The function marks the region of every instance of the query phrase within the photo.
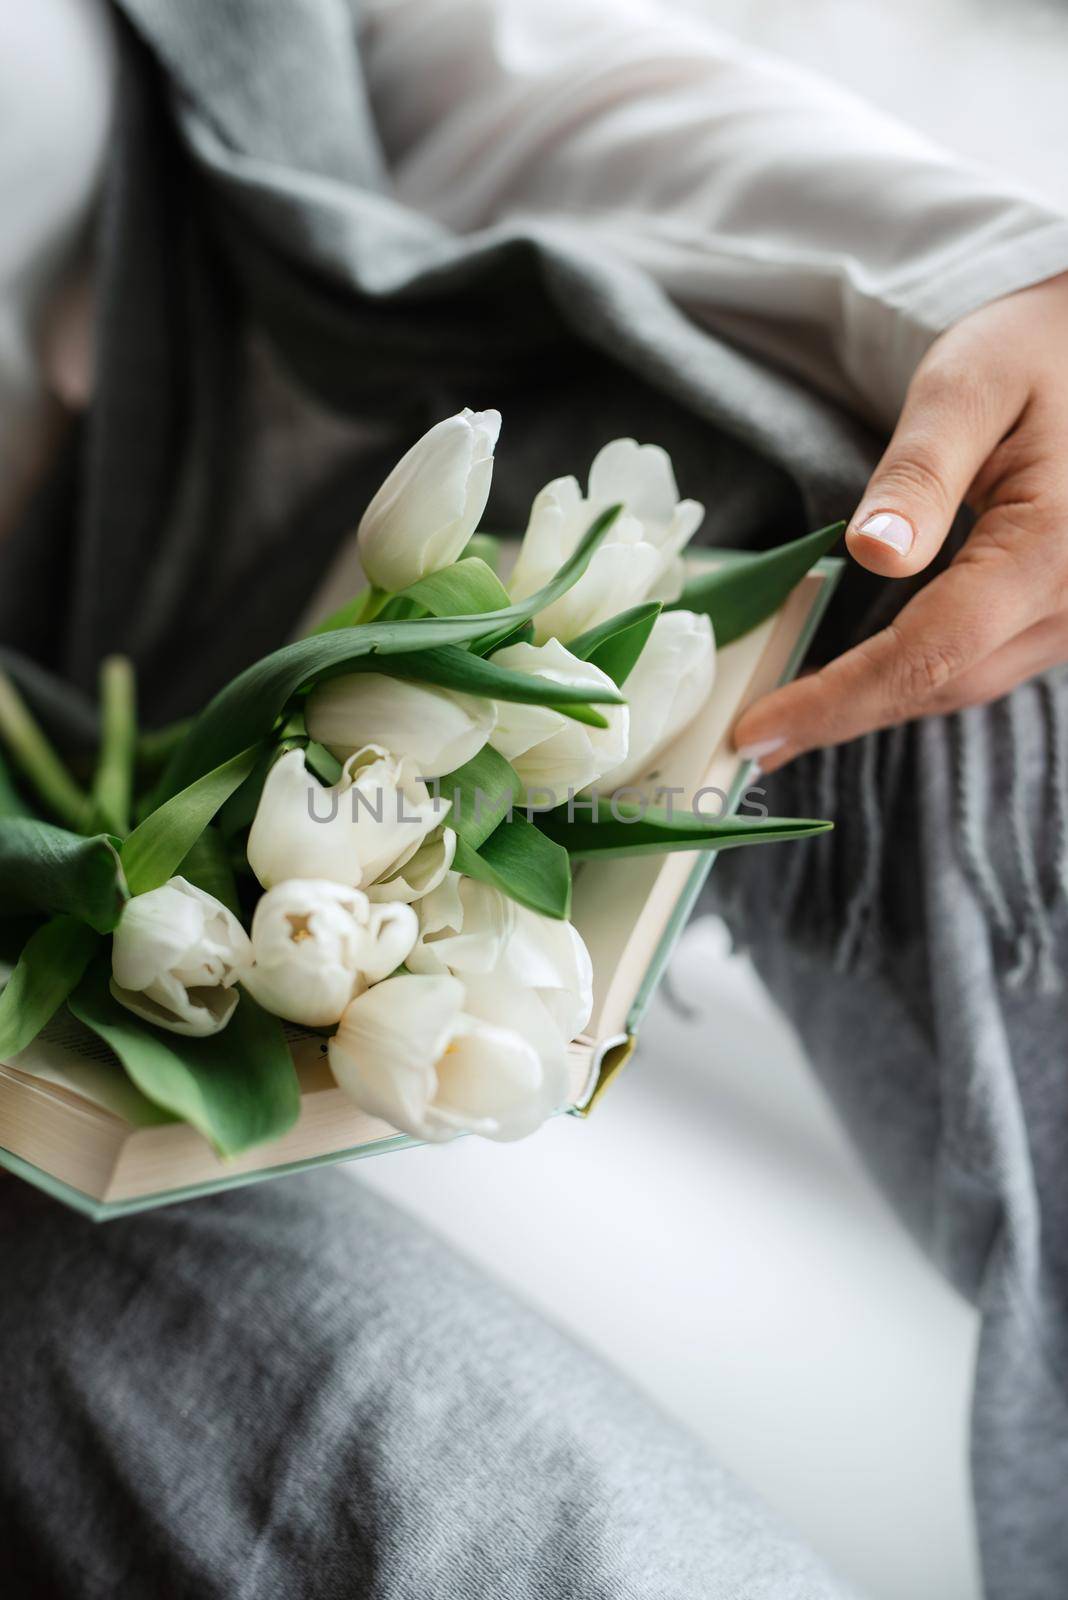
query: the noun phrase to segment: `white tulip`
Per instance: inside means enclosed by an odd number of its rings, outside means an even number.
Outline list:
[[[308,699],[305,714],[309,737],[329,748],[340,761],[376,740],[385,738],[393,755],[410,757],[421,777],[437,777],[451,772],[472,759],[483,748],[497,721],[493,701],[374,673],[356,673],[329,679],[317,685]]]
[[[179,1034],[201,1038],[224,1029],[239,1001],[235,986],[252,961],[251,941],[234,915],[220,901],[179,876],[160,887],[132,898],[125,907],[113,938],[111,992],[122,1005],[142,1019]]]
[[[599,786],[607,792],[630,784],[648,772],[656,760],[707,702],[715,676],[715,643],[709,617],[677,609],[663,613],[656,619],[645,647],[623,686],[630,710],[630,741],[626,760],[602,775]]]
[[[620,438],[605,446],[593,460],[586,497],[573,476],[552,481],[536,497],[510,586],[513,599],[523,600],[545,583],[572,552],[597,515],[615,503],[624,508],[576,585],[535,617],[537,641],[555,637],[567,641],[632,606],[649,599],[676,599],[682,588],[681,553],[703,518],[705,508],[693,500],[680,501],[670,459],[660,447]]]
[[[493,466],[493,453],[502,421],[498,411],[473,412],[466,410],[435,425],[405,454],[372,499],[359,525],[357,537],[363,566],[370,582],[381,590],[396,592],[455,561],[478,526],[489,495]]]
[[[440,887],[422,901],[419,907],[420,934],[405,963],[413,973],[446,973],[465,979],[493,974],[507,982],[536,992],[566,1043],[578,1036],[589,1022],[593,1001],[591,957],[581,936],[572,923],[543,916],[517,904],[494,888],[452,872]]]
[[[434,800],[407,758],[396,759],[379,746],[369,746],[348,759],[338,784],[324,788],[306,768],[302,751],[289,751],[276,762],[267,776],[249,836],[247,851],[249,864],[261,884],[268,889],[289,879],[321,879],[360,889],[396,871],[410,860],[450,807],[447,800]]]
[[[543,791],[561,805],[567,800],[569,789],[577,792],[598,781],[602,773],[617,765],[627,756],[629,715],[627,705],[598,703],[596,707],[609,724],[604,730],[580,723],[553,708],[512,702],[498,702],[498,721],[489,743],[512,763],[528,793]],[[555,638],[542,645],[517,644],[496,652],[491,659],[495,664],[538,676],[557,683],[616,689],[610,678],[599,668],[572,655]]]
[[[336,1023],[353,997],[394,972],[407,956],[418,933],[418,919],[410,906],[399,904],[373,905],[361,891],[322,880],[290,880],[277,885],[262,897],[253,916],[251,936],[254,963],[241,980],[256,1001],[271,1013],[307,1027],[324,1027]]]
[[[532,1132],[564,1101],[567,1085],[566,1057],[558,1032],[535,994],[490,977],[465,983],[452,976],[402,975],[385,980],[352,1001],[328,1047],[331,1068],[339,1084],[363,1109],[416,1138],[439,1142],[465,1130],[498,1140],[518,1139]]]
[[[499,965],[515,928],[518,908],[515,902],[490,885],[451,872],[436,889],[419,903],[419,935],[406,962],[411,972],[433,974],[447,973],[464,978],[491,973]]]
[[[427,837],[414,854],[398,868],[392,869],[388,875],[364,887],[371,901],[411,904],[420,900],[432,891],[443,881],[450,869],[456,852],[457,836],[451,828],[442,827]]]
[[[497,970],[500,975],[533,990],[541,1000],[565,1043],[575,1039],[587,1027],[593,1008],[593,970],[590,954],[578,929],[568,921],[547,917],[517,905],[514,927]]]

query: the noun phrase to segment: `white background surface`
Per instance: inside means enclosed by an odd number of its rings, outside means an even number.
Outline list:
[[[1068,164],[1064,161],[1068,128],[1068,4],[1063,0],[803,0],[670,0],[671,6],[700,15],[762,47],[787,56],[850,87],[979,164],[1023,182],[1033,191],[1068,206]]]
[[[710,922],[692,926],[671,969],[673,987],[699,1014],[687,1025],[661,996],[647,1022],[637,1057],[589,1124],[563,1118],[523,1146],[498,1148],[468,1140],[448,1150],[416,1151],[360,1165],[359,1176],[422,1216],[618,1365],[703,1436],[720,1459],[751,1483],[847,1576],[878,1600],[975,1600],[979,1593],[966,1484],[965,1425],[976,1318],[927,1267],[869,1184],[815,1087],[791,1032],[772,1010],[746,963],[725,955],[721,929]],[[825,70],[963,152],[1068,205],[1068,7],[1031,0],[1010,5],[968,0],[678,0],[763,45]]]
[[[671,967],[672,989],[698,1014],[686,1020],[662,990],[644,1026],[638,1053],[588,1122],[562,1117],[523,1145],[495,1146],[469,1138],[451,1147],[413,1150],[348,1169],[418,1215],[631,1375],[707,1442],[718,1458],[754,1487],[842,1572],[884,1600],[968,1600],[977,1593],[964,1467],[965,1414],[976,1319],[919,1256],[864,1177],[811,1078],[795,1041],[744,960],[726,957],[722,925],[707,919],[691,926]]]

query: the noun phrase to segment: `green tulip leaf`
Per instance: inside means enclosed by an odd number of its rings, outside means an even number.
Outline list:
[[[600,515],[550,582],[525,600],[497,611],[464,616],[419,618],[406,621],[379,622],[317,634],[284,647],[247,668],[210,702],[172,756],[160,782],[157,800],[168,799],[232,757],[245,747],[266,737],[292,696],[321,677],[354,666],[368,655],[386,656],[463,643],[516,629],[578,581],[621,508],[615,505]]]
[[[585,725],[603,729],[609,727],[609,720],[592,706],[582,704],[576,705],[568,705],[562,704],[554,707],[560,714]]]
[[[224,839],[231,840],[253,821],[267,775],[277,759],[289,749],[301,747],[302,741],[280,740],[277,744],[266,741],[261,745],[255,764],[249,774],[220,808],[213,821]]]
[[[667,609],[684,609],[711,617],[717,647],[722,647],[747,633],[776,612],[813,565],[833,548],[843,534],[846,524],[841,521],[762,554],[741,556],[688,579],[679,598]]]
[[[311,637],[354,627],[378,615],[390,601],[385,592],[368,586],[324,619],[312,630]]]
[[[469,648],[472,653],[481,656],[485,656],[518,643],[534,643],[535,629],[533,622],[528,621],[503,634],[496,634],[472,642]]]
[[[507,609],[511,603],[508,593],[492,568],[476,556],[469,556],[414,583],[393,598],[414,601],[432,615],[438,617],[493,612]]]
[[[566,806],[538,816],[537,826],[547,837],[566,848],[571,860],[640,856],[677,851],[715,850],[801,839],[829,831],[834,826],[829,820],[725,816],[718,819],[705,815],[601,798],[596,801],[594,816],[584,805],[569,818]]]
[[[107,961],[95,962],[69,1002],[71,1011],[115,1052],[132,1082],[155,1105],[197,1128],[224,1158],[235,1156],[252,1147],[281,1136],[297,1121],[300,1108],[299,1085],[281,1023],[243,994],[229,1026],[215,1036],[193,1039],[155,1028],[127,1011],[110,993]]]
[[[543,833],[520,813],[508,820],[502,821],[476,850],[460,839],[453,865],[455,870],[491,885],[529,909],[555,919],[567,919],[571,905],[571,871],[567,850]]]
[[[589,714],[588,702],[622,703],[624,697],[613,689],[587,684],[563,684],[535,674],[504,667],[456,646],[442,646],[409,653],[364,657],[350,664],[346,671],[368,671],[431,684],[485,698],[551,707],[566,713],[569,707],[576,712],[579,720],[599,725]]]
[[[470,553],[450,566],[429,574],[390,597],[374,614],[384,620],[406,618],[421,611],[434,617],[447,617],[498,611],[510,607],[510,597],[493,568],[468,545]],[[368,612],[368,591],[363,592],[319,624],[315,631],[318,635],[358,624]]]
[[[413,600],[398,596],[389,599],[377,614],[377,618],[380,622],[418,619],[425,619],[428,613]],[[359,622],[358,617],[352,625]]]
[[[260,755],[259,747],[252,745],[194,782],[153,811],[127,838],[121,848],[122,861],[131,893],[140,894],[159,887],[171,878],[220,809],[252,772]]]
[[[215,826],[207,826],[177,869],[177,874],[196,887],[211,895],[225,906],[240,920],[242,915],[230,853],[223,836]]]
[[[577,637],[567,646],[572,654],[595,665],[607,674],[621,688],[645,646],[662,606],[661,602],[655,601],[633,607]]]
[[[8,818],[0,826],[0,902],[6,912],[45,912],[72,916],[101,933],[111,932],[117,924],[128,893],[115,838],[102,834],[86,837],[34,819]]]
[[[309,740],[305,748],[305,763],[308,770],[326,787],[332,787],[341,781],[344,765],[323,745],[315,741]]]
[[[83,922],[65,916],[54,918],[36,931],[27,942],[11,976],[0,993],[0,1062],[8,1062],[34,1040],[79,983],[100,943],[101,937]]]
[[[511,764],[488,744],[472,760],[436,781],[433,791],[453,804],[446,823],[470,849],[478,849],[509,811],[520,802],[522,791],[520,779]]]
[[[499,574],[502,552],[502,539],[491,533],[474,533],[463,551],[463,559],[476,557],[482,560],[495,574]]]

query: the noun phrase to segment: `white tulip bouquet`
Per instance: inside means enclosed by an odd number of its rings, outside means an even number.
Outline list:
[[[687,577],[682,556],[704,509],[679,498],[669,457],[659,448],[619,439],[593,461],[586,493],[569,477],[539,492],[507,587],[499,575],[499,543],[477,530],[489,493],[500,415],[465,412],[431,428],[391,473],[361,518],[357,542],[369,586],[311,634],[249,666],[190,723],[137,737],[133,668],[121,657],[102,665],[99,757],[91,771],[70,771],[7,678],[0,686],[0,932],[15,967],[0,997],[0,1062],[23,1050],[64,1006],[107,1045],[138,1089],[168,1117],[189,1121],[225,1156],[282,1135],[298,1116],[300,1095],[285,1029],[322,1030],[335,1080],[362,1108],[421,1140],[442,1140],[466,1130],[499,1140],[525,1136],[562,1104],[568,1045],[586,1026],[592,1002],[591,958],[568,916],[575,863],[600,856],[725,847],[803,837],[827,823],[709,816],[651,805],[639,783],[710,696],[717,650],[770,615],[841,533],[840,524],[770,552]]]

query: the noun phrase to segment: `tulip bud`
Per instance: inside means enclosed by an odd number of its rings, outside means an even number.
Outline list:
[[[566,1044],[579,1035],[590,1019],[593,1002],[591,958],[580,934],[571,923],[543,916],[517,904],[495,888],[451,872],[445,882],[419,904],[420,935],[405,961],[411,972],[434,974],[447,973],[465,980],[492,974],[508,984],[530,989],[539,997]]]
[[[477,527],[488,499],[493,467],[493,452],[502,422],[498,411],[473,412],[467,409],[431,428],[403,457],[374,496],[360,523],[357,534],[362,563],[369,581],[379,589],[395,592],[456,561]]]
[[[453,872],[419,903],[419,935],[407,961],[410,970],[417,973],[438,974],[448,973],[461,977],[488,974],[497,968],[514,930],[518,907],[515,902],[494,887]]]
[[[630,711],[630,740],[626,760],[602,775],[599,786],[607,792],[628,785],[642,777],[707,702],[715,676],[715,646],[710,618],[681,609],[662,613],[655,622],[641,655],[623,685]]]
[[[262,897],[253,916],[251,935],[254,963],[241,980],[257,1002],[273,1014],[308,1027],[324,1027],[336,1023],[353,997],[390,974],[406,959],[418,932],[418,919],[410,906],[395,904],[372,905],[363,892],[325,881],[293,880],[279,884]]]
[[[457,846],[457,836],[451,828],[442,827],[430,834],[415,853],[399,867],[390,869],[387,875],[364,887],[370,901],[411,904],[422,899],[442,882],[451,868]]]
[[[537,642],[554,637],[567,641],[646,599],[677,599],[682,587],[681,553],[703,518],[705,508],[695,501],[680,501],[670,459],[660,447],[620,438],[605,446],[593,460],[586,497],[573,477],[553,480],[536,497],[509,589],[515,601],[525,599],[544,584],[573,551],[595,518],[613,504],[624,507],[577,584],[535,617]]]
[[[434,800],[407,758],[396,759],[379,746],[369,746],[348,759],[338,784],[323,788],[307,770],[301,750],[289,751],[276,762],[267,776],[249,836],[247,854],[250,867],[265,889],[290,879],[320,879],[360,889],[403,867],[446,814],[450,802]]]
[[[468,762],[483,748],[497,721],[493,702],[376,673],[356,673],[325,680],[315,687],[306,704],[306,724],[310,738],[328,747],[340,761],[385,735],[394,756],[411,758],[418,776],[435,777],[451,772]]]
[[[222,903],[179,876],[160,887],[132,898],[125,907],[113,938],[111,991],[116,1000],[145,1021],[186,1036],[205,1037],[224,1029],[239,1001],[235,985],[252,961],[250,939],[234,916]]]
[[[541,915],[517,905],[515,925],[497,970],[503,976],[528,987],[538,996],[566,1044],[576,1038],[587,1026],[593,1010],[593,969],[590,954],[578,929],[570,922]]]
[[[551,798],[561,804],[567,800],[569,790],[577,792],[596,782],[604,771],[619,764],[627,756],[629,716],[626,704],[598,704],[597,709],[605,718],[609,726],[602,729],[582,724],[552,708],[515,702],[497,702],[498,721],[489,743],[511,762],[532,799]],[[614,689],[611,679],[593,664],[578,659],[554,639],[540,646],[520,643],[498,651],[492,656],[493,663],[559,683]]]
[[[331,1068],[340,1086],[367,1112],[418,1138],[438,1142],[467,1130],[497,1140],[518,1139],[534,1131],[562,1102],[567,1088],[566,1058],[561,1040],[538,997],[528,991],[490,977],[463,983],[455,977],[402,974],[377,985],[350,1003],[328,1048]]]

